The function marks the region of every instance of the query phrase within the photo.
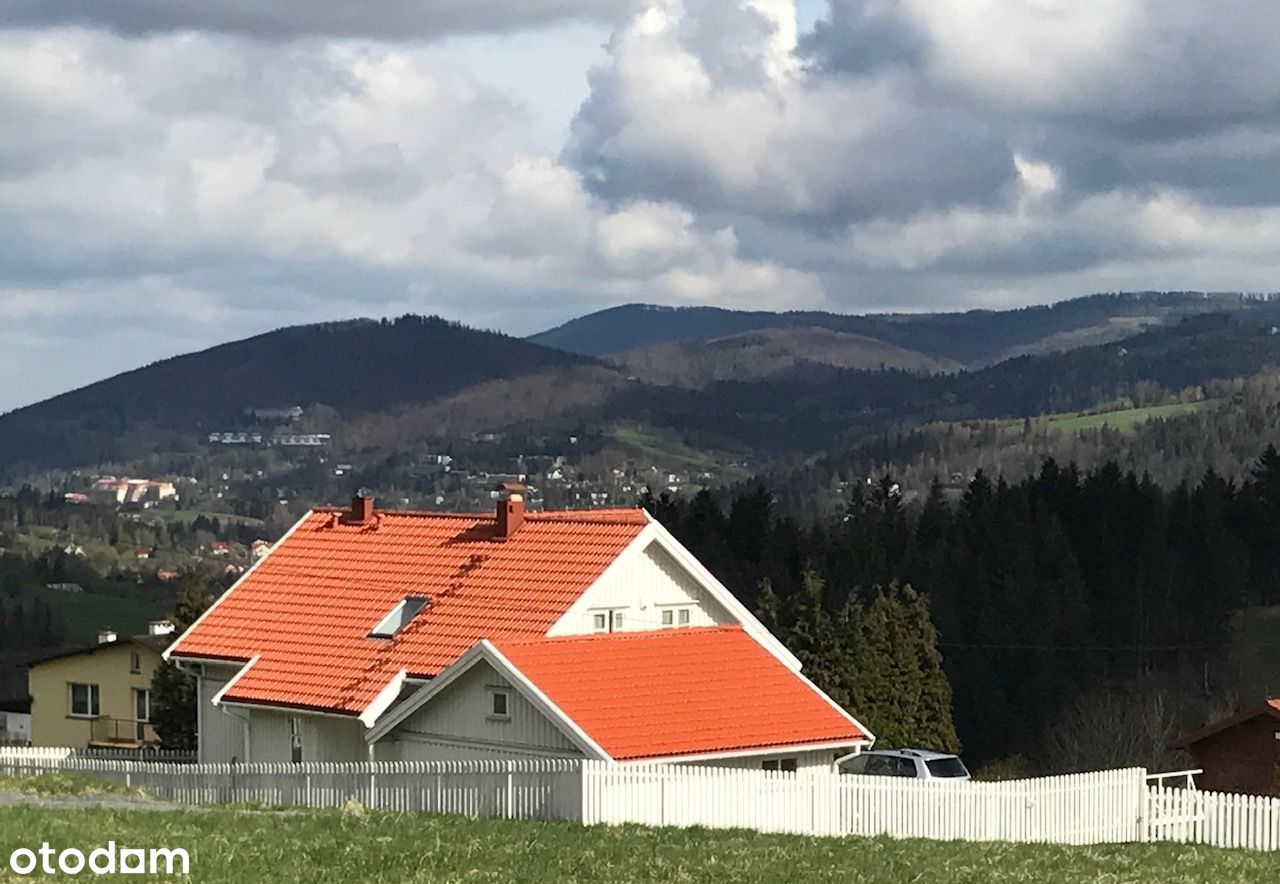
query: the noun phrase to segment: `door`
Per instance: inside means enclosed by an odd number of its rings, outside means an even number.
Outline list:
[[[146,742],[146,728],[150,720],[150,689],[133,689],[136,735],[137,743]]]

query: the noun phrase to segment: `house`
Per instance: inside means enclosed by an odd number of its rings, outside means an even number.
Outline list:
[[[98,643],[31,661],[28,671],[28,690],[31,697],[30,740],[36,746],[69,747],[107,746],[134,747],[156,743],[155,731],[150,725],[150,686],[155,669],[161,664],[163,651],[173,639],[174,625],[167,621],[153,621],[146,634],[122,638],[109,629],[99,633]]]
[[[824,768],[872,743],[872,734],[804,677],[797,659],[658,523],[639,508],[526,513],[522,486],[505,485],[492,515],[376,510],[371,498],[356,497],[350,509],[317,508],[306,515],[165,653],[198,677],[200,760],[265,762],[298,760],[572,758],[797,769]]]
[[[1197,777],[1198,786],[1204,790],[1280,796],[1280,699],[1272,698],[1262,704],[1212,723],[1174,744],[1173,748],[1186,750],[1203,773]]]

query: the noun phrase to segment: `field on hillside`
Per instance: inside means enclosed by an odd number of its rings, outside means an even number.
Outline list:
[[[1030,419],[1034,425],[1068,433],[1101,429],[1105,427],[1123,433],[1131,432],[1142,423],[1155,419],[1166,419],[1207,410],[1220,404],[1219,400],[1211,400],[1096,412],[1092,411],[1048,414]],[[1009,433],[1022,433],[1026,422],[1022,417],[989,422]],[[976,425],[984,423],[980,421],[962,421],[966,425]]]
[[[91,850],[114,839],[119,847],[186,849],[190,856],[192,882],[308,882],[580,881],[589,882],[839,882],[843,884],[896,884],[907,881],[938,882],[1090,881],[1123,882],[1270,882],[1280,876],[1280,855],[1169,845],[1130,845],[1078,848],[1031,845],[946,843],[876,839],[815,839],[731,831],[585,827],[564,823],[536,823],[371,813],[362,810],[295,813],[243,810],[161,812],[132,810],[58,810],[12,807],[0,809],[0,881],[31,880],[9,872],[8,857],[18,847]],[[130,876],[137,880],[172,880],[162,877]]]

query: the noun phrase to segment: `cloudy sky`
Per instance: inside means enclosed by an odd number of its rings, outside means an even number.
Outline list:
[[[1280,26],[1273,0],[608,0],[0,0],[0,411],[166,356],[297,322],[427,311],[523,335],[598,308],[629,301],[777,309],[910,310],[1022,305],[1096,291],[1159,288],[1274,291],[1280,245]]]

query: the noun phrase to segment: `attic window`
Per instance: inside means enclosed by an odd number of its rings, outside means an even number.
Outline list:
[[[429,606],[430,600],[426,596],[403,598],[369,634],[370,638],[392,638],[402,630],[413,618],[422,609]]]

